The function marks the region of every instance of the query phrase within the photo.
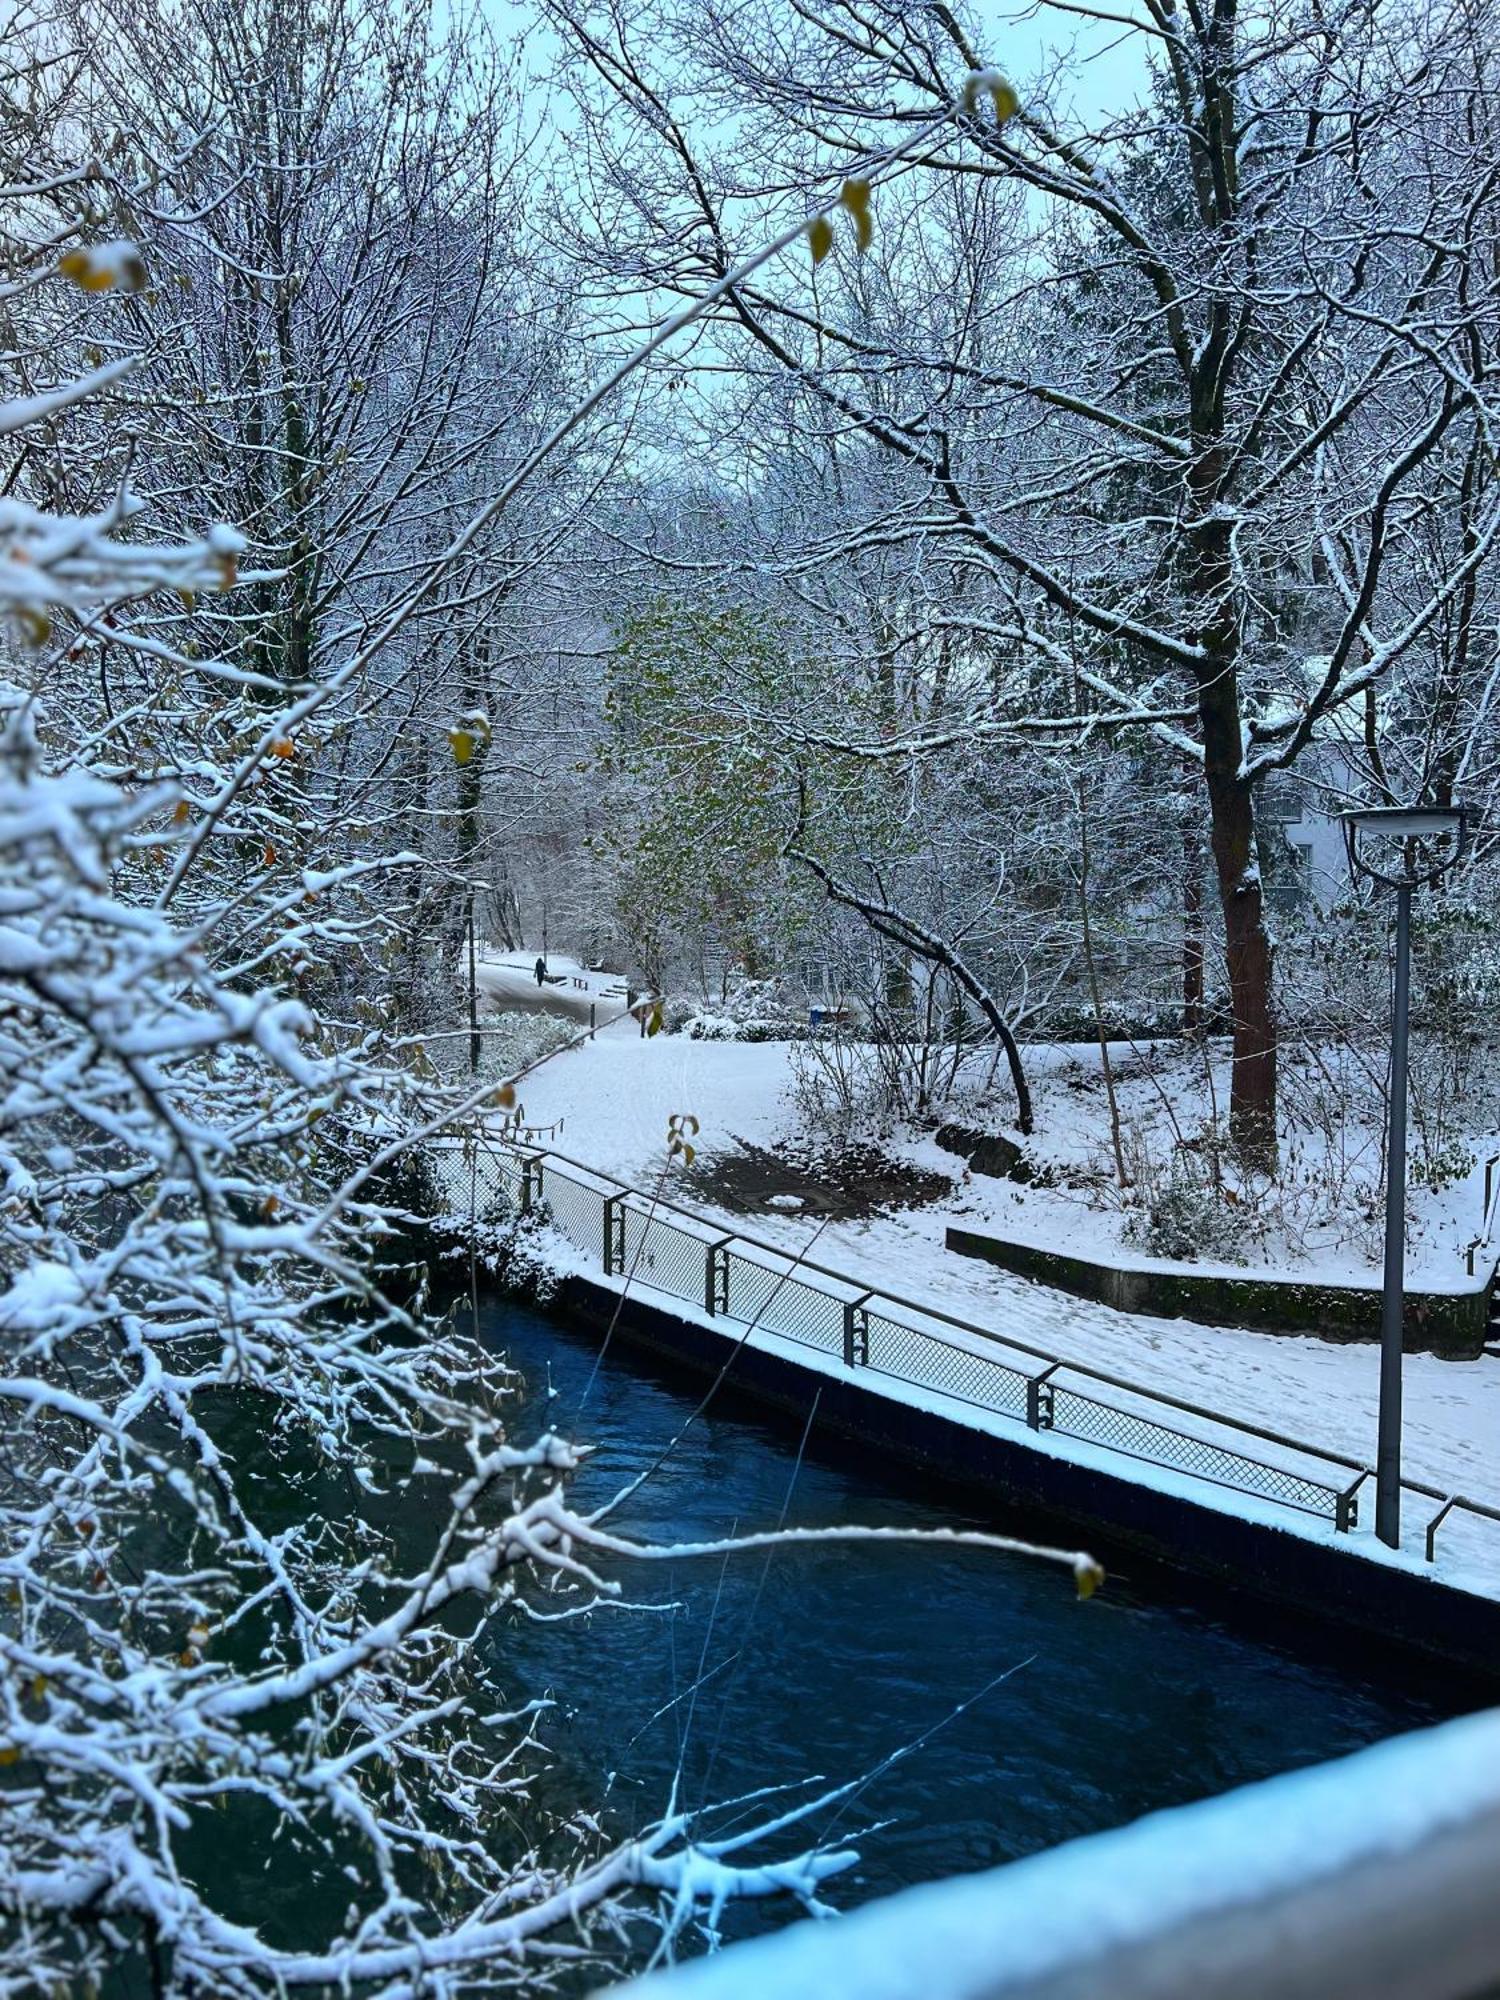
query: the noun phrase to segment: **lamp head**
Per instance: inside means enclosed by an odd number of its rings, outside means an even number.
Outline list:
[[[1462,808],[1375,807],[1354,809],[1340,815],[1352,872],[1395,887],[1413,887],[1432,881],[1453,865],[1463,846],[1466,816]]]

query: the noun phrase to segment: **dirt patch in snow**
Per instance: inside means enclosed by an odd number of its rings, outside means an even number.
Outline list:
[[[953,1182],[946,1176],[893,1158],[872,1147],[860,1146],[814,1157],[789,1146],[768,1149],[731,1134],[737,1149],[698,1161],[684,1179],[696,1197],[737,1213],[805,1214],[843,1219],[856,1219],[929,1204],[951,1195]]]

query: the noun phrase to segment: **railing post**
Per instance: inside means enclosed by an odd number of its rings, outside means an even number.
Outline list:
[[[603,1198],[603,1269],[605,1276],[623,1274],[625,1267],[625,1219],[622,1193]]]
[[[1053,1429],[1054,1396],[1050,1378],[1062,1363],[1053,1363],[1044,1371],[1026,1380],[1026,1423],[1031,1429],[1040,1431]]]
[[[711,1316],[720,1313],[727,1314],[729,1309],[729,1269],[728,1246],[733,1239],[727,1236],[707,1246],[705,1264],[705,1309]]]
[[[519,1207],[522,1214],[529,1213],[533,1205],[541,1195],[543,1183],[543,1158],[537,1154],[526,1154],[522,1159],[519,1195]]]
[[[1351,1531],[1358,1525],[1358,1491],[1368,1476],[1368,1472],[1362,1471],[1350,1485],[1337,1493],[1335,1503],[1335,1532],[1346,1533]]]
[[[849,1368],[868,1364],[869,1350],[869,1329],[868,1300],[872,1295],[866,1291],[859,1299],[845,1303],[843,1309],[843,1364]]]
[[[1426,1529],[1425,1546],[1426,1560],[1430,1563],[1435,1561],[1435,1548],[1438,1529],[1449,1513],[1458,1503],[1460,1496],[1455,1494],[1449,1496],[1439,1511],[1429,1522]]]

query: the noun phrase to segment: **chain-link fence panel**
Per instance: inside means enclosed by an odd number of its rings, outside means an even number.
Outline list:
[[[736,1320],[772,1331],[822,1351],[838,1355],[843,1351],[843,1302],[827,1290],[789,1273],[781,1273],[731,1250],[728,1254],[727,1312]]]
[[[627,1206],[624,1211],[624,1275],[702,1306],[705,1297],[707,1257],[710,1239],[686,1231],[658,1216]]]
[[[524,1164],[515,1154],[480,1148],[476,1161],[476,1178],[482,1214],[488,1205],[498,1202],[511,1206],[520,1206]]]
[[[959,1400],[1025,1421],[1027,1412],[1026,1374],[997,1360],[971,1352],[871,1310],[867,1312],[867,1344],[865,1362],[872,1370],[903,1380],[934,1388]]]
[[[483,1218],[498,1206],[514,1206],[519,1188],[519,1171],[511,1156],[483,1148],[466,1148],[458,1144],[431,1148],[427,1155],[449,1213],[456,1217],[472,1213]]]
[[[1246,1455],[1069,1388],[1053,1386],[1050,1429],[1101,1445],[1126,1456],[1189,1472],[1194,1476],[1330,1519],[1337,1518],[1339,1489],[1298,1473]]]
[[[593,1262],[602,1262],[604,1195],[548,1163],[542,1178],[540,1204],[558,1229]]]

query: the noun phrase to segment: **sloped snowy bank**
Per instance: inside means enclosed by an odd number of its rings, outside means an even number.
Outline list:
[[[771,1244],[1080,1362],[1364,1461],[1374,1452],[1378,1382],[1377,1350],[1115,1312],[947,1253],[943,1235],[951,1220],[987,1218],[991,1193],[935,1144],[915,1140],[906,1155],[951,1179],[951,1200],[855,1220],[820,1220],[776,1209],[747,1218],[693,1199],[687,1205]],[[786,1045],[699,1042],[676,1036],[643,1040],[626,1024],[547,1064],[526,1080],[522,1092],[527,1119],[541,1125],[566,1113],[569,1154],[628,1183],[682,1199],[680,1167],[667,1156],[668,1119],[677,1112],[697,1116],[699,1159],[734,1150],[737,1137],[772,1148],[789,1128]],[[1408,1476],[1500,1504],[1500,1361],[1451,1362],[1413,1354],[1405,1373],[1405,1459]]]

